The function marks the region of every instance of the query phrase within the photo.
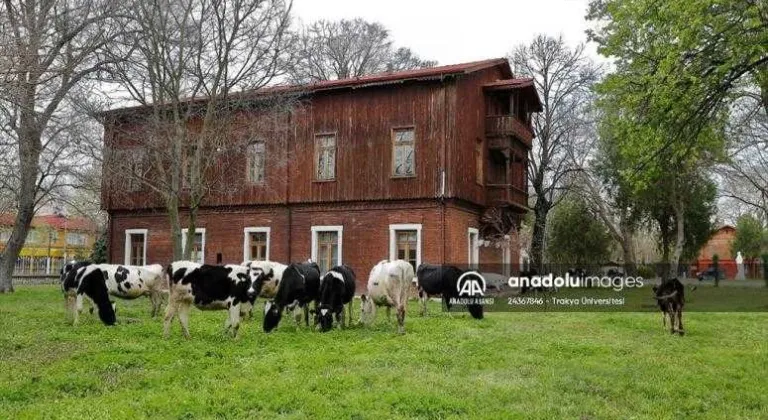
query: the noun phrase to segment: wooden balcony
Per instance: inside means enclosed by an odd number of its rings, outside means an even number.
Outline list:
[[[531,147],[533,137],[533,133],[530,127],[515,116],[511,115],[499,115],[495,116],[486,116],[486,136],[490,138],[497,137],[514,136],[521,140],[527,147]]]
[[[486,184],[486,201],[488,206],[512,206],[517,208],[522,211],[527,211],[527,206],[528,196],[526,191],[510,184]]]

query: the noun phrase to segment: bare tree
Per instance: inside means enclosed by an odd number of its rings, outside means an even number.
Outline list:
[[[729,164],[720,168],[719,173],[721,180],[721,196],[729,199],[744,210],[739,212],[757,212],[764,223],[768,223],[768,114],[764,105],[764,100],[756,90],[748,87],[740,93],[740,97],[732,108],[728,129],[732,144],[729,151]]]
[[[16,155],[7,164],[16,166],[18,177],[12,180],[16,193],[13,200],[16,213],[15,224],[6,248],[0,255],[0,292],[13,292],[11,276],[36,208],[63,173],[56,163],[64,159],[61,155],[67,148],[62,145],[61,133],[68,125],[60,112],[73,89],[103,68],[107,60],[99,52],[118,34],[118,27],[112,24],[112,18],[119,10],[120,3],[112,0],[4,0],[0,17],[0,95],[0,117],[4,145]]]
[[[328,21],[321,20],[301,29],[298,37],[296,51],[298,60],[290,76],[295,83],[301,83],[357,77],[368,74],[436,66],[436,61],[422,60],[408,48],[402,47],[395,50],[388,31],[382,24],[357,18],[353,20]]]
[[[578,137],[580,128],[584,123],[584,115],[591,103],[591,89],[600,77],[600,69],[584,53],[584,44],[571,49],[561,37],[555,38],[538,34],[530,44],[517,46],[509,57],[516,77],[532,77],[541,98],[543,111],[533,116],[533,125],[536,137],[529,155],[528,177],[532,190],[534,217],[531,248],[532,265],[541,269],[548,213],[563,195],[569,177],[573,170],[570,160],[566,154],[570,144]]]
[[[137,183],[159,197],[168,213],[175,259],[188,259],[193,248],[198,210],[208,195],[225,193],[228,185],[225,170],[232,155],[244,153],[247,142],[255,137],[253,133],[237,132],[242,111],[255,112],[263,116],[248,130],[263,132],[285,117],[290,101],[279,95],[268,96],[269,100],[255,100],[260,96],[237,91],[259,89],[281,75],[292,58],[286,54],[288,44],[291,2],[281,0],[184,0],[180,2],[167,0],[137,1],[133,3],[134,15],[125,21],[126,37],[115,48],[120,55],[127,51],[129,58],[111,69],[110,75],[139,108],[108,114],[107,126],[115,130],[114,139],[107,139],[104,169],[111,190],[134,190]],[[180,209],[187,208],[187,235],[185,246],[181,244],[182,233]]]

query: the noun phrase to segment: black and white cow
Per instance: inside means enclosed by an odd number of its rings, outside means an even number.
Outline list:
[[[659,307],[662,312],[662,318],[664,327],[666,327],[666,318],[669,317],[670,323],[670,331],[673,335],[677,332],[681,337],[684,333],[682,318],[682,314],[685,300],[684,297],[684,285],[676,278],[662,281],[661,285],[653,287],[654,297],[657,302]]]
[[[64,281],[65,287],[69,288],[74,284],[76,285],[76,296],[84,295],[91,299],[98,311],[100,319],[107,325],[113,325],[115,321],[114,304],[108,297],[112,296],[124,299],[133,299],[143,296],[148,296],[152,303],[152,316],[156,315],[159,311],[162,301],[163,270],[161,265],[137,266],[102,264],[89,264],[69,272]],[[81,304],[79,308],[73,308],[74,325],[78,323],[78,315]],[[74,271],[74,283],[68,276]],[[65,294],[71,293],[71,289],[65,289]]]
[[[166,270],[170,290],[169,301],[164,320],[164,337],[169,337],[171,321],[178,314],[183,334],[186,338],[190,338],[189,327],[189,312],[193,305],[201,310],[228,310],[228,316],[225,322],[225,333],[230,332],[233,337],[237,336],[240,322],[241,304],[249,301],[248,291],[252,282],[248,269],[241,265],[206,265],[188,261],[177,261],[168,266]]]
[[[385,306],[387,310],[387,317],[390,318],[390,308],[394,307],[397,311],[398,333],[405,333],[404,322],[409,291],[414,278],[414,270],[410,263],[404,260],[397,260],[393,261],[383,260],[372,268],[367,286],[367,294],[361,295],[361,322],[370,325],[375,321],[377,306]]]
[[[292,312],[295,320],[299,324],[299,309],[303,310],[305,324],[309,326],[309,304],[317,300],[320,286],[320,273],[318,265],[312,262],[306,263],[295,263],[286,267],[283,273],[274,298],[265,304],[263,326],[264,332],[270,332],[278,326],[284,310]]]
[[[349,267],[345,265],[340,265],[333,268],[326,273],[321,281],[316,315],[320,326],[321,331],[325,332],[331,329],[333,325],[333,314],[342,329],[345,327],[344,305],[348,306],[348,319],[351,323],[352,315],[352,300],[355,294],[356,282],[356,277],[354,271]]]
[[[82,295],[77,294],[77,287],[76,274],[79,269],[86,266],[91,265],[91,261],[69,261],[60,268],[60,284],[65,300],[65,306],[68,313],[74,314],[74,310],[81,314],[83,308],[82,301]],[[90,311],[94,311],[92,307]]]
[[[454,266],[445,266],[426,264],[421,264],[418,268],[416,273],[418,281],[418,287],[419,299],[422,305],[421,316],[426,315],[427,309],[427,301],[430,296],[440,295],[447,311],[452,307],[450,302],[451,298],[459,298],[458,280],[464,273],[464,271]],[[483,319],[483,309],[482,305],[476,305],[467,305],[467,309],[473,318],[478,319]]]
[[[243,304],[241,308],[241,316],[247,315],[252,318],[252,311],[257,297],[262,297],[268,299],[274,298],[279,284],[287,265],[278,262],[253,260],[244,262],[241,265],[245,266],[249,271],[249,277],[253,280],[251,286],[248,291],[250,299],[249,302]]]

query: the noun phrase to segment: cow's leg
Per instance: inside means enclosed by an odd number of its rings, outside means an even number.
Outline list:
[[[421,311],[420,315],[422,316],[426,316],[427,314],[427,303],[428,297],[425,291],[420,287],[419,287],[418,291],[418,295],[419,301],[421,305]]]
[[[678,334],[681,336],[685,335],[684,334],[684,330],[683,326],[682,317],[683,310],[682,306],[678,306],[677,310],[677,314]]]
[[[443,304],[446,311],[449,317],[451,318],[454,316],[453,315],[450,309],[451,309],[450,298],[443,295],[442,298]]]
[[[152,305],[152,318],[155,318],[159,313],[161,305],[162,300],[162,296],[158,290],[152,290],[150,293],[150,298]]]
[[[662,311],[662,317],[663,329],[666,329],[666,323],[667,315],[666,311]]]
[[[398,333],[403,334],[405,333],[404,325],[405,313],[405,305],[401,303],[397,307],[397,315],[398,329]]]
[[[189,316],[191,305],[187,303],[180,303],[178,310],[178,315],[184,337],[188,339],[191,337],[189,331]]]
[[[166,313],[164,317],[164,339],[169,337],[171,323],[176,315],[178,309],[179,303],[175,302],[171,298],[168,305],[166,309]]]
[[[73,317],[73,326],[77,326],[79,322],[79,317],[80,311],[77,307],[78,303],[78,298],[79,300],[81,308],[82,306],[82,297],[79,293],[75,299],[75,300],[72,313]]]
[[[240,309],[241,311],[240,305],[233,305],[229,311],[229,323],[233,338],[237,338],[240,320]]]
[[[667,303],[667,313],[669,317],[670,321],[670,331],[671,335],[676,333],[675,322],[676,322],[675,315],[675,311],[674,307],[671,303]]]

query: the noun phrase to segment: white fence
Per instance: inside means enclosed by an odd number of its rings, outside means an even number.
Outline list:
[[[16,262],[14,271],[14,275],[39,275],[58,274],[64,263],[64,258],[46,257],[19,257]]]

